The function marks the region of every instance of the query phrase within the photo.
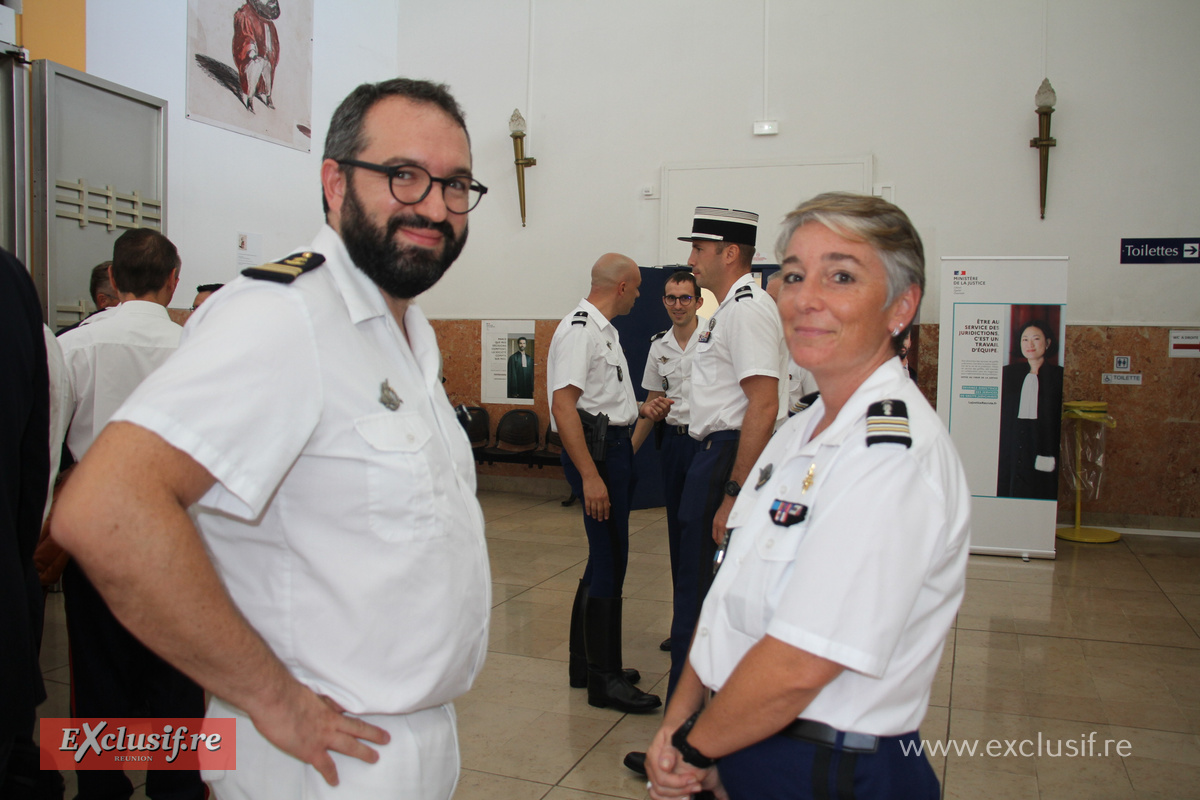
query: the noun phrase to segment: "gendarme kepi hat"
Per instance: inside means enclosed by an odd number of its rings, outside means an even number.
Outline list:
[[[682,241],[718,241],[755,246],[758,220],[757,213],[733,209],[701,206],[695,209],[691,236],[677,237]]]

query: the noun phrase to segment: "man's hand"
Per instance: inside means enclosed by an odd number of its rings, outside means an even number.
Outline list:
[[[656,423],[665,419],[674,401],[664,396],[647,398],[647,400],[640,408],[639,415]]]
[[[711,531],[713,539],[718,546],[723,544],[728,527],[727,522],[733,506],[735,498],[726,495],[714,516],[713,526]]]
[[[330,698],[318,695],[305,686],[293,680],[287,685],[279,699],[249,712],[256,727],[262,735],[282,750],[314,767],[331,786],[338,785],[337,769],[329,751],[337,752],[374,764],[380,756],[360,739],[382,745],[389,743],[390,737],[386,731],[347,714],[342,707]]]
[[[605,482],[597,473],[591,476],[582,478],[584,493],[584,509],[587,514],[597,520],[602,522],[608,519],[611,507],[608,491]]]

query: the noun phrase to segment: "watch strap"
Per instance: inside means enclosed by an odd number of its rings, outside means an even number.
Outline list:
[[[684,761],[693,766],[706,770],[716,764],[717,759],[707,757],[689,743],[687,738],[701,712],[697,711],[682,724],[673,734],[671,740],[672,745],[679,751]]]

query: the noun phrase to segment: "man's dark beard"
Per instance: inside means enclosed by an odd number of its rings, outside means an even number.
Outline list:
[[[435,284],[459,255],[466,241],[468,232],[465,227],[459,238],[448,221],[434,222],[420,215],[408,214],[392,216],[383,232],[374,226],[363,210],[352,187],[348,186],[342,209],[341,224],[341,237],[355,265],[361,270],[383,291],[394,298],[407,300],[417,296]],[[442,254],[414,246],[400,246],[394,236],[401,227],[426,228],[440,232],[444,237]]]

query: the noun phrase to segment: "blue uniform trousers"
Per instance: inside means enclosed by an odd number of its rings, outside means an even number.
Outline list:
[[[720,777],[732,800],[936,800],[941,796],[938,780],[925,754],[916,752],[920,742],[918,734],[914,732],[899,736],[881,737],[875,753],[854,752],[776,735],[722,758],[718,766]]]
[[[686,432],[680,433],[678,427],[668,425],[665,430],[660,453],[660,461],[668,528],[668,539],[673,586],[678,577],[679,567],[679,546],[681,535],[679,512],[688,471],[695,455],[701,447],[700,443],[689,436]]]
[[[631,441],[628,427],[620,428],[615,432],[610,426],[607,441],[607,454],[604,462],[597,462],[596,466],[607,487],[611,506],[608,520],[603,522],[596,520],[584,511],[584,522],[590,554],[582,581],[589,586],[588,597],[609,598],[620,598],[628,560],[629,518],[634,487],[636,482]],[[574,494],[583,501],[584,495],[581,475],[565,450],[560,456],[565,476]]]
[[[703,601],[713,580],[713,558],[717,546],[712,537],[713,518],[724,498],[724,485],[728,481],[737,452],[739,431],[721,431],[709,435],[699,446],[687,474],[679,506],[679,519],[681,531],[679,550],[679,566],[674,582],[673,605],[671,668],[668,689],[668,703],[682,672]]]

